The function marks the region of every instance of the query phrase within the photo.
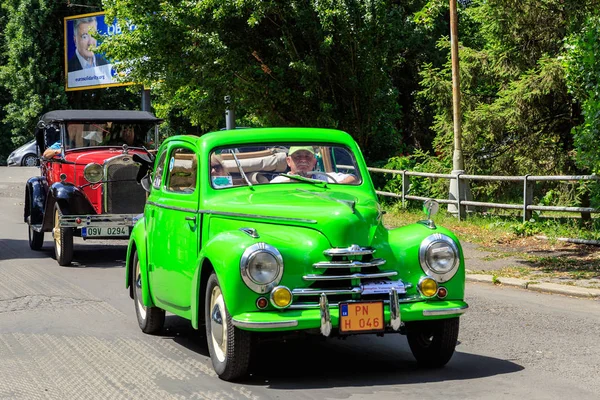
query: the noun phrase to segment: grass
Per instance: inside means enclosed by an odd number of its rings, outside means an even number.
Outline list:
[[[599,219],[594,219],[592,225],[586,226],[576,219],[565,220],[563,217],[550,219],[542,218],[525,223],[516,217],[508,218],[504,216],[485,214],[472,214],[464,221],[459,221],[452,215],[446,212],[444,206],[440,205],[440,213],[433,218],[436,224],[447,228],[454,232],[461,242],[467,242],[479,245],[481,250],[488,253],[480,260],[490,263],[503,259],[511,266],[472,272],[490,274],[498,281],[506,277],[538,281],[549,281],[567,284],[582,282],[591,287],[600,287],[600,246],[579,245],[558,241],[560,237],[592,239],[598,240],[600,233]],[[425,219],[424,213],[419,210],[396,207],[387,207],[383,223],[389,228],[398,227]],[[539,240],[536,235],[546,236],[549,240]]]

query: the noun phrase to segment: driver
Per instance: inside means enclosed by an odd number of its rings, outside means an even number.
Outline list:
[[[313,146],[290,146],[286,160],[290,170],[287,174],[296,175],[319,180],[331,183],[351,183],[356,182],[356,177],[351,174],[346,174],[335,172],[326,173],[313,171],[316,165],[315,152]],[[280,175],[271,180],[270,183],[291,182],[290,178]]]

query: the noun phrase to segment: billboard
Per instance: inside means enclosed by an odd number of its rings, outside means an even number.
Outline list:
[[[66,89],[68,91],[93,89],[129,85],[133,83],[116,82],[114,69],[111,60],[106,59],[103,54],[94,52],[99,41],[93,36],[97,34],[111,36],[122,32],[115,20],[111,25],[106,24],[104,12],[99,12],[66,17],[64,19],[64,42]]]

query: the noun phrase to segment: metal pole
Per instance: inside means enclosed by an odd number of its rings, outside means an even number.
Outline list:
[[[224,99],[226,106],[226,130],[235,129],[235,120],[234,113],[233,109],[230,109],[231,101],[231,97],[227,95]]]
[[[143,88],[142,92],[141,105],[141,110],[150,112],[151,110],[151,104],[150,89]]]
[[[452,76],[453,100],[453,124],[454,136],[453,169],[451,174],[456,176],[456,179],[450,179],[449,199],[457,202],[448,204],[448,212],[456,215],[460,220],[464,215],[463,210],[459,209],[461,201],[466,200],[471,200],[471,195],[469,186],[466,181],[462,186],[459,181],[460,174],[464,174],[464,162],[462,150],[461,104],[459,58],[458,33],[457,0],[450,0],[450,28]]]
[[[452,73],[453,101],[454,152],[453,155],[453,171],[464,170],[464,165],[461,142],[462,138],[461,115],[460,102],[461,98],[460,87],[459,59],[458,44],[458,30],[457,7],[457,0],[450,0],[450,17],[451,39],[451,51]]]

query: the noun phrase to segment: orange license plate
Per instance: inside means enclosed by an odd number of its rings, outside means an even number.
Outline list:
[[[341,333],[368,332],[384,331],[384,315],[383,302],[358,302],[356,303],[343,303],[339,305],[339,329]]]

